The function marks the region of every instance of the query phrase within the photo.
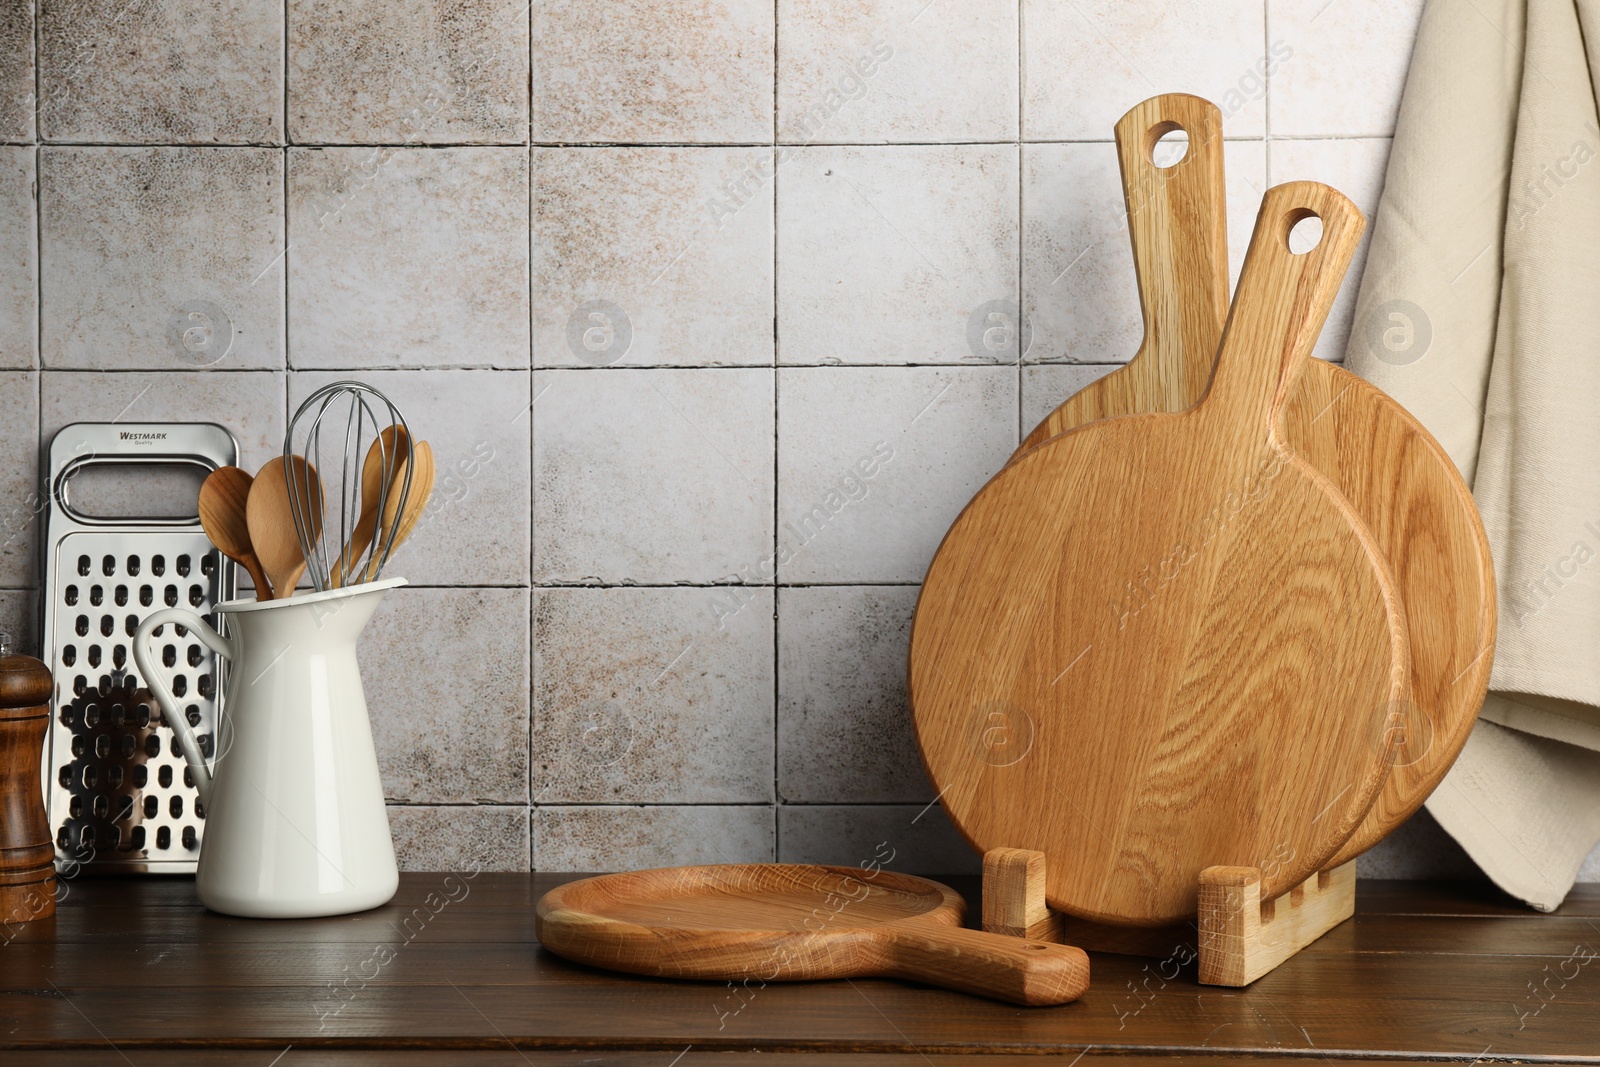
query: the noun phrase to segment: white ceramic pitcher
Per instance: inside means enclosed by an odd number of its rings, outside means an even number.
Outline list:
[[[387,591],[406,583],[401,577],[271,601],[234,600],[217,605],[229,636],[220,636],[193,612],[182,608],[159,609],[144,620],[133,642],[134,660],[182,745],[205,810],[205,827],[196,879],[200,902],[217,912],[248,917],[313,917],[362,911],[386,903],[397,890],[398,874],[355,649],[357,639]],[[189,723],[162,679],[150,646],[154,629],[167,624],[180,624],[228,662],[222,720],[217,731],[215,768],[208,768]]]

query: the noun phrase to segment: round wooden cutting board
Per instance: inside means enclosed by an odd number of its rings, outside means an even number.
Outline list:
[[[1312,359],[1284,410],[1281,437],[1286,446],[1334,482],[1378,542],[1396,580],[1407,619],[1412,666],[1412,694],[1389,709],[1373,740],[1387,750],[1394,769],[1367,816],[1329,864],[1342,864],[1370,848],[1413,814],[1446,774],[1470,734],[1488,686],[1495,637],[1496,591],[1487,537],[1468,488],[1442,447],[1405,408],[1378,389],[1333,363]],[[1228,309],[1222,115],[1212,103],[1188,94],[1168,94],[1143,101],[1117,122],[1116,137],[1145,328],[1144,343],[1129,364],[1097,380],[1062,403],[1024,439],[1017,456],[1067,430],[1104,417],[1185,410],[1199,400],[1209,382]],[[1188,133],[1188,153],[1170,168],[1155,167],[1151,154],[1157,140],[1176,128]]]
[[[783,864],[748,864],[687,867],[612,874],[568,883],[548,892],[536,906],[536,933],[544,947],[567,959],[613,970],[652,976],[744,982],[751,989],[769,982],[893,976],[1027,1005],[1061,1004],[1080,996],[1089,982],[1089,958],[1078,948],[1034,942],[962,928],[965,903],[952,889],[933,881],[881,870]]]
[[[1404,622],[1390,573],[1374,540],[1328,480],[1284,447],[1274,426],[1294,390],[1363,229],[1360,213],[1338,192],[1313,182],[1274,187],[1265,197],[1211,383],[1203,400],[1188,411],[1105,420],[1052,438],[1009,464],[970,502],[941,544],[922,587],[911,637],[910,690],[920,750],[954,824],[981,850],[1001,846],[1040,850],[1050,857],[1045,894],[1054,908],[1092,919],[1154,926],[1195,914],[1198,872],[1214,864],[1262,867],[1264,897],[1283,892],[1323,866],[1364,817],[1391,769],[1385,750],[1372,742],[1389,710],[1408,694],[1410,666]],[[1294,224],[1314,215],[1324,228],[1316,248],[1297,255],[1287,245]]]

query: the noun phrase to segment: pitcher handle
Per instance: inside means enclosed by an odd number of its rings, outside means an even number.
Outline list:
[[[235,653],[232,641],[217,633],[197,614],[186,608],[163,608],[147,616],[139,627],[132,643],[132,653],[138,669],[177,737],[193,776],[201,804],[209,808],[213,779],[192,729],[165,682],[160,680],[150,646],[150,637],[155,629],[167,623],[181,625],[193,632],[197,639],[215,653],[227,659],[234,659]]]

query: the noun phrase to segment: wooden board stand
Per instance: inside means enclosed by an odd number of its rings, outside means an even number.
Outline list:
[[[1276,899],[1260,899],[1261,871],[1252,867],[1212,866],[1200,873],[1197,923],[1149,928],[1111,926],[1073,918],[1051,910],[1045,900],[1045,854],[1036,851],[1000,847],[985,853],[982,896],[984,930],[1051,943],[1067,943],[1091,951],[1169,958],[1185,963],[1198,956],[1199,979],[1203,984],[1242,987],[1261,977],[1354,914],[1355,860],[1315,875]]]

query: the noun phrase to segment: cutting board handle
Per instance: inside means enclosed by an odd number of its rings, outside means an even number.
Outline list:
[[[1263,199],[1220,346],[1212,383],[1198,409],[1227,435],[1260,440],[1272,432],[1272,422],[1294,388],[1317,339],[1361,237],[1366,221],[1357,207],[1337,190],[1317,182],[1299,181],[1272,187]],[[1290,234],[1301,221],[1311,218],[1321,219],[1322,235],[1314,247],[1300,254],[1290,251]]]
[[[1229,301],[1222,113],[1213,103],[1192,94],[1172,93],[1146,99],[1128,111],[1114,127],[1145,335],[1135,362],[1145,362],[1155,375],[1197,379],[1178,390],[1164,389],[1158,395],[1201,396],[1212,370],[1205,360],[1184,359],[1184,352],[1215,351],[1218,325],[1226,317]],[[1166,134],[1180,130],[1189,136],[1184,158],[1168,167],[1159,167],[1151,159],[1156,145]]]
[[[880,976],[910,980],[1027,1006],[1055,1005],[1075,1000],[1088,988],[1090,967],[1086,953],[1076,947],[1027,941],[958,927],[922,922],[901,922],[885,928],[891,935],[883,946],[884,960],[877,972]]]

